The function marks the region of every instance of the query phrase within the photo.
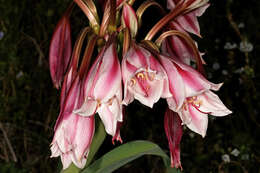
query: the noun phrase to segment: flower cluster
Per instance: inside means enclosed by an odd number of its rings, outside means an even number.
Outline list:
[[[189,129],[205,137],[208,123],[208,114],[216,116],[224,116],[232,113],[224,105],[216,94],[211,91],[218,91],[222,84],[215,84],[210,82],[205,78],[203,68],[204,61],[195,41],[189,35],[194,34],[200,37],[200,30],[197,17],[202,15],[209,5],[207,0],[167,0],[167,10],[154,1],[146,1],[135,11],[132,6],[135,1],[109,0],[100,0],[103,7],[103,15],[101,23],[95,4],[90,0],[74,0],[59,22],[54,32],[50,47],[49,61],[51,75],[54,85],[57,89],[61,88],[60,105],[60,113],[54,128],[55,132],[51,146],[52,157],[61,157],[64,170],[73,162],[78,168],[83,168],[86,163],[95,128],[95,114],[98,114],[104,125],[106,132],[113,137],[112,141],[117,140],[122,142],[119,129],[123,120],[123,107],[131,103],[134,99],[151,108],[161,98],[166,99],[168,104],[164,121],[165,132],[168,139],[171,156],[171,167],[181,168],[180,155],[180,143],[182,135],[182,126],[186,125]],[[80,32],[72,50],[69,18],[75,3],[80,7],[89,20],[90,26],[86,27]],[[142,41],[137,36],[141,23],[142,15],[146,9],[153,5],[158,7],[164,16],[150,31]],[[151,41],[157,33],[162,33],[155,42]],[[82,51],[83,41],[87,42],[84,54]],[[197,64],[197,70],[190,66],[191,62]]]

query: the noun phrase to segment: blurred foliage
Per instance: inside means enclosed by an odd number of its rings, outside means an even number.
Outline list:
[[[182,141],[181,150],[181,156],[184,172],[193,173],[201,172],[210,173],[218,172],[247,173],[260,172],[260,135],[260,120],[259,115],[260,101],[260,94],[258,90],[260,86],[260,60],[258,56],[260,52],[260,24],[258,20],[260,9],[260,1],[256,0],[241,1],[231,0],[223,1],[211,0],[211,6],[200,19],[202,39],[197,39],[201,51],[207,53],[204,57],[207,63],[208,78],[213,82],[225,82],[218,94],[222,100],[233,112],[231,116],[220,118],[210,118],[207,136],[203,139],[186,128]],[[25,1],[9,0],[0,0],[0,114],[0,121],[3,127],[0,132],[0,173],[15,172],[19,173],[30,172],[58,172],[59,159],[50,159],[49,145],[53,135],[53,127],[59,111],[59,93],[53,88],[48,69],[48,48],[52,33],[57,22],[70,2],[69,0],[43,1],[29,0]],[[155,105],[153,110],[143,106],[136,101],[127,107],[127,117],[121,133],[124,143],[132,140],[145,139],[155,142],[168,152],[167,140],[163,128],[163,116],[166,105],[164,99]],[[160,158],[153,156],[148,156],[132,162],[115,172],[121,173],[134,172],[143,173],[148,172],[157,173],[164,172],[163,162]],[[72,18],[73,39],[82,27],[88,23],[84,15],[79,9],[75,8]],[[107,137],[96,157],[97,158],[112,149],[111,137]],[[145,27],[140,34],[147,32],[153,21],[145,20]],[[230,157],[230,162],[226,162],[222,159],[224,155]],[[238,155],[233,154],[235,149],[239,151]],[[247,46],[246,53],[243,43]],[[10,148],[14,151],[13,155]]]

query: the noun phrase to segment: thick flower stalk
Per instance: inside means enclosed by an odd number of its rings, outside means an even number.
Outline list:
[[[122,63],[122,73],[124,85],[124,98],[123,102],[126,106],[135,99],[139,100],[143,104],[152,108],[154,103],[156,103],[161,97],[164,98],[171,96],[168,89],[168,83],[167,76],[164,70],[160,64],[156,59],[150,52],[139,46],[133,43],[129,50],[123,58]]]

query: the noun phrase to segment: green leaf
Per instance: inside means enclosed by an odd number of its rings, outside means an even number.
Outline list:
[[[134,142],[129,142],[118,147],[107,153],[97,160],[87,168],[82,171],[82,173],[109,173],[115,170],[129,162],[140,157],[144,155],[156,155],[162,157],[166,166],[168,167],[170,163],[170,159],[169,158],[158,145],[148,141],[132,141]]]
[[[81,170],[72,163],[67,169],[61,171],[61,173],[79,173],[80,171]]]

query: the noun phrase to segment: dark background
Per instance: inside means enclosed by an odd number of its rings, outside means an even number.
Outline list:
[[[260,103],[260,94],[258,90],[260,83],[260,60],[259,56],[260,50],[260,24],[259,19],[260,1],[256,0],[211,0],[211,5],[203,16],[199,18],[203,39],[194,38],[199,42],[199,50],[206,53],[204,57],[207,63],[206,69],[209,80],[216,83],[224,81],[224,85],[218,93],[225,105],[234,112],[227,117],[217,118],[210,116],[209,127],[205,139],[189,130],[185,128],[181,146],[181,160],[185,173],[213,173],[218,172],[233,173],[259,173],[260,155],[259,141],[260,125],[259,111]],[[59,93],[52,85],[48,67],[48,48],[55,25],[70,2],[69,0],[26,0],[0,0],[0,118],[1,126],[0,133],[0,173],[15,172],[57,172],[59,159],[50,159],[49,145],[53,135],[53,127],[59,111]],[[136,101],[127,107],[127,117],[121,133],[124,142],[141,139],[153,141],[159,145],[168,153],[167,139],[164,133],[163,122],[163,115],[167,104],[162,100],[151,109],[142,105]],[[151,172],[157,173],[164,172],[163,162],[160,158],[152,156],[146,156],[130,163],[115,172],[121,173],[126,172],[136,172],[140,173]],[[80,29],[88,24],[86,18],[79,8],[75,8],[71,18],[73,39],[75,39]],[[149,10],[145,14],[143,27],[139,33],[139,39],[147,32],[160,17],[156,10],[151,8],[153,16],[149,15]],[[111,142],[111,136],[106,138],[97,156],[98,157],[114,148]],[[246,53],[240,45],[243,41],[249,45],[249,49]],[[224,162],[222,158],[225,154],[229,156],[231,162]],[[239,151],[239,155],[235,156],[231,152],[235,149]],[[15,158],[10,151],[10,145],[14,152]],[[6,138],[11,142],[9,147]],[[137,1],[135,7],[142,2]]]

